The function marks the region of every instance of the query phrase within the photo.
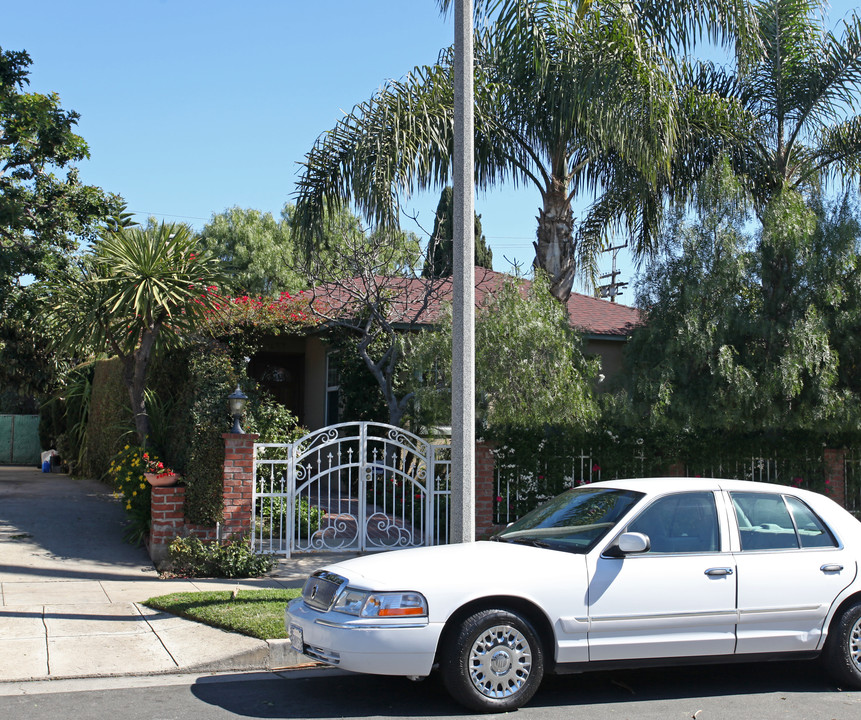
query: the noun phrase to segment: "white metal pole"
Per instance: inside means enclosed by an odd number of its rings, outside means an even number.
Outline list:
[[[473,0],[455,0],[454,132],[455,146],[453,187],[454,201],[453,232],[454,262],[453,289],[452,405],[452,475],[451,528],[453,542],[472,542],[475,538],[475,500],[474,337],[474,165],[473,76]]]

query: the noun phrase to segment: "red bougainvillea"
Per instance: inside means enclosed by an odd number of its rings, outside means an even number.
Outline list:
[[[235,329],[248,328],[268,329],[280,331],[287,329],[297,330],[317,325],[321,321],[309,310],[310,299],[303,292],[294,297],[284,290],[278,297],[272,298],[243,295],[231,298],[218,296],[208,320],[211,331],[215,334],[228,333]],[[218,295],[218,288],[212,287],[207,289],[210,295]]]

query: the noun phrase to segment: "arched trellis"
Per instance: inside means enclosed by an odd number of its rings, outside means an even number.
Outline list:
[[[354,422],[330,426],[310,433],[292,444],[257,443],[254,447],[253,544],[258,551],[284,554],[335,551],[375,551],[435,544],[447,541],[450,456],[450,446],[433,444],[403,429],[382,423]]]

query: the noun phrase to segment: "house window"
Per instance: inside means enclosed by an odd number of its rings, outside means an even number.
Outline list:
[[[339,420],[340,388],[340,372],[337,352],[329,352],[327,358],[326,414],[325,423],[329,425],[337,424]]]

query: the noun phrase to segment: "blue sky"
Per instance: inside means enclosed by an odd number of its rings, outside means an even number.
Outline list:
[[[367,98],[388,78],[400,78],[416,65],[434,63],[441,48],[453,43],[452,19],[440,17],[435,0],[80,0],[4,0],[0,28],[0,48],[28,51],[33,59],[30,90],[59,93],[64,108],[80,112],[79,132],[90,145],[91,159],[80,167],[83,180],[122,195],[141,220],[152,214],[160,219],[185,221],[199,229],[214,214],[234,205],[272,212],[277,217],[284,203],[291,199],[300,162],[319,134],[333,126],[343,113]],[[476,196],[476,207],[494,254],[495,270],[508,270],[512,259],[527,269],[531,265],[539,196],[535,189],[502,189]],[[429,232],[439,193],[406,201]],[[841,17],[855,3],[844,0],[832,3],[831,18]],[[630,281],[633,270],[628,260],[619,263]],[[630,303],[633,295],[628,290],[621,300]]]

